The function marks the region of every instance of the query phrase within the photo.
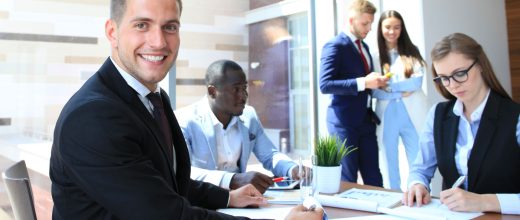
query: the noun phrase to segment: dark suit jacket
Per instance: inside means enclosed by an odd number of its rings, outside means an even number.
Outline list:
[[[161,91],[163,101],[172,131],[176,154],[177,172],[173,170],[172,156],[167,154],[167,146],[156,122],[139,99],[136,91],[131,88],[121,76],[109,58],[101,68],[72,97],[64,107],[56,124],[50,163],[50,177],[52,181],[52,194],[54,202],[53,219],[224,219],[233,217],[196,207],[198,206],[213,209],[227,206],[229,192],[213,185],[190,179],[190,159],[185,142],[165,92]]]
[[[491,91],[481,117],[479,126],[468,163],[468,191],[481,194],[490,193],[520,193],[520,148],[517,141],[516,134],[516,128],[520,111],[520,105],[508,98],[503,97],[492,91]],[[455,156],[457,138],[460,117],[456,116],[453,112],[453,108],[455,100],[439,103],[436,108],[434,123],[434,135],[435,149],[438,167],[443,179],[443,189],[450,188],[460,175],[457,170]]]
[[[356,78],[365,76],[364,65],[355,43],[342,31],[340,34],[325,44],[322,50],[320,73],[320,89],[323,94],[332,94],[332,100],[327,112],[327,122],[337,125],[341,125],[351,127],[355,127],[360,124],[367,114],[367,102],[369,90],[358,92],[358,87],[356,82]],[[367,45],[363,43],[364,48],[369,53],[364,55],[373,64],[372,58]],[[370,70],[373,71],[373,65],[371,65]]]

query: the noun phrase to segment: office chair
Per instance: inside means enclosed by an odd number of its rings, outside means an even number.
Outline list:
[[[36,218],[33,195],[27,168],[24,160],[21,160],[5,170],[2,174],[2,177],[5,184],[7,193],[11,204],[14,215],[16,220],[35,220]]]

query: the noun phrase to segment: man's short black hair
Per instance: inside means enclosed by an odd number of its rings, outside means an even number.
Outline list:
[[[206,85],[212,85],[217,86],[222,85],[225,81],[226,76],[225,75],[226,71],[231,70],[239,71],[243,72],[243,71],[242,67],[235,62],[230,60],[220,60],[213,62],[208,68],[206,72],[205,79]]]
[[[126,9],[127,4],[127,0],[111,0],[110,9],[110,19],[114,20],[119,25]],[[179,10],[181,13],[182,11],[182,1],[180,0],[176,0],[178,4]]]

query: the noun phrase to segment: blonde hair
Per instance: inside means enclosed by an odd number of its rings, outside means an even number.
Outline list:
[[[350,5],[348,11],[349,9],[349,17],[356,17],[364,13],[368,13],[369,14],[374,15],[377,9],[376,8],[372,2],[365,0],[354,0]]]

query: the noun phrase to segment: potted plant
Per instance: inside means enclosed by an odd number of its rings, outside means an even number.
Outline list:
[[[336,193],[339,191],[341,179],[341,160],[350,153],[358,148],[351,146],[346,147],[346,139],[342,142],[335,136],[322,136],[317,139],[314,150],[314,167],[318,192],[325,193]]]

